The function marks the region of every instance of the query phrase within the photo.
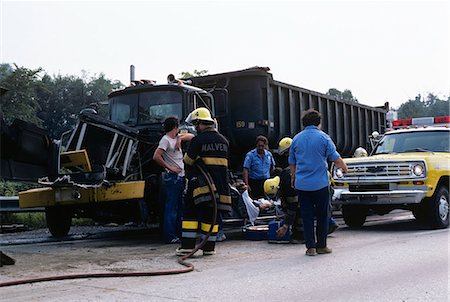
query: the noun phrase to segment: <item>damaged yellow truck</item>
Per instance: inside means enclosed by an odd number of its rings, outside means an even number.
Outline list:
[[[386,132],[376,145],[370,156],[344,159],[349,168],[346,174],[339,168],[333,166],[332,171],[335,182],[333,204],[342,206],[342,212],[345,223],[351,227],[361,227],[365,222],[368,215],[372,213],[383,215],[395,209],[403,209],[410,210],[418,221],[434,228],[447,228],[449,224],[449,190],[450,160],[449,145],[450,129],[446,127],[422,127],[416,128],[394,130]]]

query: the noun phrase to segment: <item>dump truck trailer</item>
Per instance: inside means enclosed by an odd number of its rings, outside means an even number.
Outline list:
[[[388,102],[379,107],[373,107],[354,102],[339,100],[332,96],[274,80],[269,68],[255,67],[244,70],[191,78],[193,85],[214,92],[216,108],[216,116],[219,122],[221,132],[230,140],[232,153],[231,166],[235,169],[241,169],[246,152],[255,147],[255,138],[259,135],[265,135],[269,140],[269,147],[276,151],[279,140],[286,136],[292,137],[303,129],[301,118],[302,112],[312,107],[322,113],[322,130],[331,136],[336,145],[338,152],[344,157],[350,157],[358,146],[368,147],[368,137],[374,130],[384,134],[386,123],[386,114],[389,107]]]
[[[387,105],[380,107],[371,107],[357,103],[342,101],[326,95],[295,86],[275,81],[267,68],[256,67],[243,70],[188,79],[192,85],[180,81],[161,85],[148,81],[133,81],[134,85],[110,93],[108,97],[109,118],[102,118],[92,110],[87,110],[79,115],[79,121],[75,128],[64,133],[59,140],[52,140],[44,132],[25,123],[16,122],[16,127],[2,127],[2,140],[10,142],[4,152],[2,143],[2,163],[7,163],[7,169],[2,171],[2,178],[22,179],[39,178],[39,183],[44,187],[21,192],[19,196],[20,207],[45,207],[48,228],[54,236],[64,236],[69,232],[72,217],[88,217],[100,222],[161,222],[161,205],[164,200],[164,188],[161,176],[163,170],[151,158],[163,134],[162,123],[167,116],[176,116],[182,121],[181,132],[194,132],[194,127],[183,122],[186,116],[197,107],[207,107],[218,120],[219,130],[229,139],[231,152],[230,171],[240,173],[245,153],[254,148],[256,135],[264,135],[269,138],[270,148],[275,151],[279,140],[285,136],[292,136],[302,129],[301,112],[313,107],[323,114],[322,129],[331,136],[342,156],[348,156],[359,146],[366,146],[368,134],[374,131],[385,132]],[[232,188],[232,197],[236,218],[244,216],[238,191]],[[24,141],[30,136],[41,144],[34,149]],[[17,164],[22,164],[29,168],[16,170]]]

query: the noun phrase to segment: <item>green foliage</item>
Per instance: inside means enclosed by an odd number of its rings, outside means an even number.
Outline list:
[[[33,70],[8,64],[0,64],[0,86],[9,89],[2,98],[1,108],[6,122],[10,123],[16,118],[31,122],[48,130],[50,136],[58,139],[63,132],[70,129],[76,124],[78,113],[92,103],[106,102],[108,93],[112,90],[125,87],[120,81],[113,81],[106,78],[104,74],[90,76],[86,73],[81,77],[65,75],[49,76],[41,68]],[[100,112],[105,115],[105,105]]]
[[[6,122],[11,123],[16,118],[31,122],[39,126],[42,126],[42,120],[38,117],[36,113],[41,110],[38,99],[37,92],[41,84],[39,77],[39,74],[43,72],[41,68],[33,70],[22,67],[18,67],[17,65],[11,66],[8,64],[0,64],[0,85],[8,91],[1,97],[1,108]]]
[[[6,217],[5,221],[3,222],[11,223],[22,224],[32,229],[42,228],[46,228],[46,224],[45,213],[41,212],[27,212],[23,213],[12,213]]]
[[[38,187],[38,185],[37,184],[33,184],[21,182],[4,181],[0,181],[0,196],[17,196],[19,192]]]
[[[207,75],[208,73],[208,71],[206,70],[199,70],[195,69],[192,73],[188,72],[182,72],[180,73],[181,79],[187,79],[192,77],[203,76]]]
[[[419,93],[413,100],[409,100],[401,105],[398,110],[398,117],[399,119],[419,117],[434,116],[446,116],[450,115],[450,106],[449,108],[450,101],[450,97],[447,98],[447,100],[443,100],[439,99],[435,94],[429,93],[425,99]]]
[[[346,89],[342,92],[339,90],[335,88],[330,88],[326,94],[332,96],[334,96],[336,99],[341,100],[347,101],[354,102],[358,103],[358,101],[352,94],[351,90],[347,89]]]

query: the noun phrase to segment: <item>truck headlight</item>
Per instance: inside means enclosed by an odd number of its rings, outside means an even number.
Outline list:
[[[424,169],[423,165],[419,164],[415,164],[414,166],[413,164],[412,171],[415,176],[423,176],[424,174]]]
[[[343,169],[341,168],[336,168],[335,170],[335,174],[337,178],[342,178],[344,175]]]

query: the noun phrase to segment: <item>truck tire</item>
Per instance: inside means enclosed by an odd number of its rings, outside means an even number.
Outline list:
[[[422,201],[422,203],[417,207],[412,209],[413,216],[414,216],[418,223],[426,223],[427,221],[427,212],[423,205],[424,201]]]
[[[363,206],[355,205],[343,205],[342,208],[342,213],[344,220],[345,223],[350,227],[354,228],[358,228],[362,227],[366,220],[366,219],[368,212],[368,208]]]
[[[444,185],[440,185],[434,195],[428,202],[428,224],[434,229],[438,229],[445,228],[449,227],[449,193],[448,188]]]
[[[70,229],[72,220],[72,213],[70,210],[59,207],[46,207],[45,212],[47,226],[49,230],[53,237],[63,237],[67,235]]]

